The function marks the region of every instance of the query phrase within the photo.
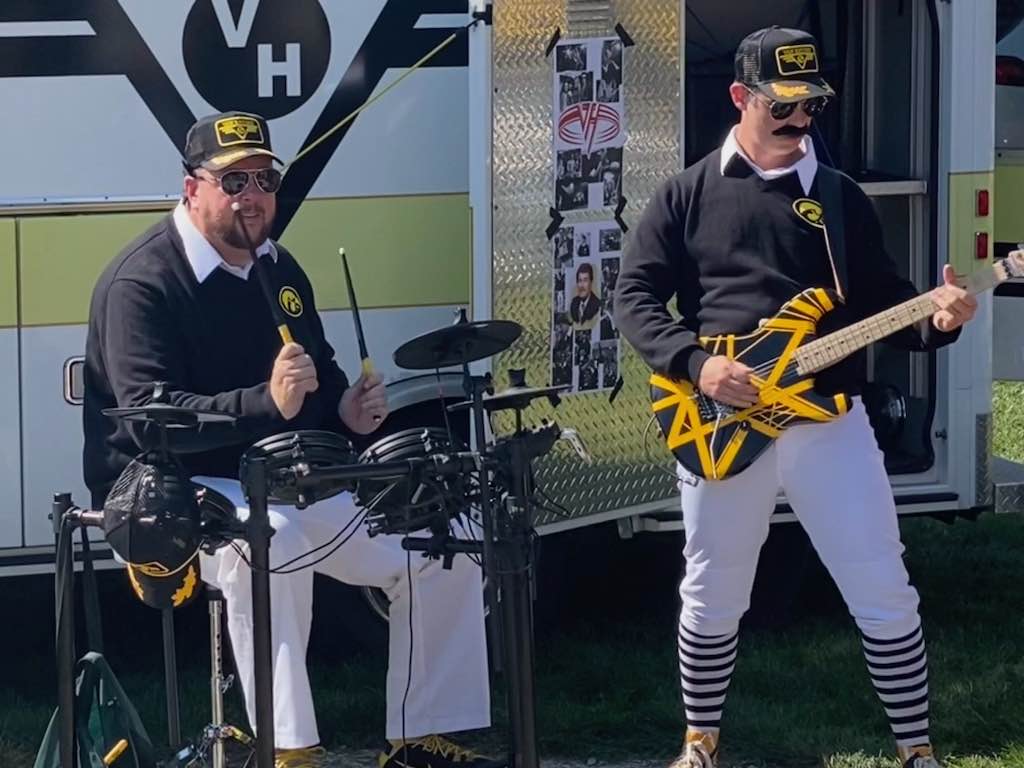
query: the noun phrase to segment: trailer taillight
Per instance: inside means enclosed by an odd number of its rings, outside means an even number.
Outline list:
[[[996,85],[1017,86],[1024,87],[1024,62],[1020,58],[1013,56],[1001,55],[996,57]]]
[[[976,232],[975,238],[976,240],[975,246],[976,244],[975,256],[977,260],[988,260],[989,242],[989,236],[987,232]]]
[[[977,190],[976,197],[976,216],[981,217],[988,217],[990,205],[989,192],[987,189]]]

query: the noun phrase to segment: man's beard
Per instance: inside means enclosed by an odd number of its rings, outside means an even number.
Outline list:
[[[242,217],[237,217],[232,213],[227,219],[217,222],[217,233],[227,245],[242,250],[249,250],[249,243],[244,233],[240,231],[242,226],[246,226],[246,231],[250,236],[253,247],[257,247],[266,240],[270,233],[271,222],[263,218],[259,230],[254,233],[248,222],[257,220],[253,219],[238,221]]]

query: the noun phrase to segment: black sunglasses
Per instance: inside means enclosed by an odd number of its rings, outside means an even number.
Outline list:
[[[749,92],[757,98],[766,101],[772,118],[776,120],[784,120],[791,116],[799,104],[809,117],[816,117],[824,111],[829,101],[829,96],[814,97],[795,102],[785,103],[767,99],[760,94],[748,88]]]
[[[212,182],[217,181],[224,193],[230,196],[235,196],[240,194],[249,186],[250,177],[254,179],[257,187],[266,194],[275,194],[279,189],[282,182],[282,174],[279,170],[272,168],[263,168],[255,170],[232,170],[219,175],[211,174],[212,178],[207,180]],[[196,178],[204,179],[203,175]]]

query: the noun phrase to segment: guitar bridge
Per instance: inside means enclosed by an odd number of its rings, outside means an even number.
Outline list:
[[[696,399],[699,413],[703,421],[708,422],[726,418],[736,413],[739,409],[724,403],[722,403],[698,391]]]

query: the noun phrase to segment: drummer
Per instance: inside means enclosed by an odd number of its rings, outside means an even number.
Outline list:
[[[239,415],[236,425],[205,423],[200,429],[173,431],[171,445],[194,480],[227,495],[243,518],[249,514],[237,476],[243,450],[265,436],[297,430],[324,429],[352,436],[372,433],[388,414],[384,383],[372,372],[350,383],[326,340],[309,279],[287,249],[269,238],[281,179],[264,118],[234,111],[202,118],[186,134],[182,199],[175,209],[122,250],[100,277],[92,295],[86,351],[84,418],[84,475],[97,509],[123,469],[154,436],[142,427],[106,417],[102,409],[146,405],[157,381],[163,381],[169,404]],[[335,535],[360,513],[350,494],[344,493],[301,510],[283,505],[270,506],[272,569],[301,558],[270,578],[276,767],[283,768],[318,766],[323,757],[305,658],[311,623],[314,570],[350,584],[380,586],[391,600],[386,737],[380,768],[477,768],[494,762],[461,748],[441,735],[490,725],[488,676],[480,569],[465,555],[456,556],[449,571],[439,561],[413,556],[407,578],[407,556],[397,536],[369,537],[361,524],[343,547],[312,566],[326,550],[304,557]],[[202,578],[225,593],[230,637],[251,723],[255,730],[251,577],[239,543],[202,557]],[[261,264],[268,271],[296,342],[282,345],[231,204],[236,202]]]

